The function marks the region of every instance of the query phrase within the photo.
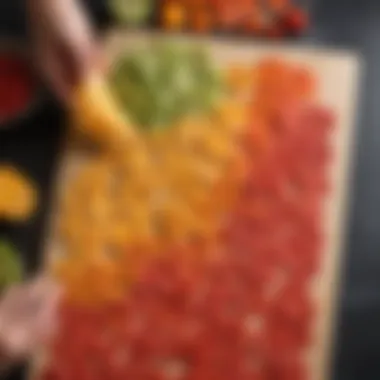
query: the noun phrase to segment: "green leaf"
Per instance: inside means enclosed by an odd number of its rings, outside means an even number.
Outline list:
[[[21,281],[23,274],[21,261],[16,250],[12,244],[7,241],[1,239],[0,242],[0,287],[2,288]]]

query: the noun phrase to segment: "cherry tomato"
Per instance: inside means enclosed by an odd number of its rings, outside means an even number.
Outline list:
[[[291,34],[299,34],[306,30],[309,24],[309,19],[307,14],[304,10],[295,7],[290,9],[284,14],[282,19],[282,23],[287,31]]]

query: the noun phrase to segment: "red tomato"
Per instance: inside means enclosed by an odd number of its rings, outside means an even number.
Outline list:
[[[292,34],[297,34],[301,33],[306,30],[309,25],[309,18],[307,14],[304,10],[294,7],[293,7],[284,14],[282,19],[282,23],[287,31]]]

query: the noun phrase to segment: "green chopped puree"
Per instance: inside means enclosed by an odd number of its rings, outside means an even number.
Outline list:
[[[203,49],[195,46],[180,46],[168,43],[159,43],[120,57],[110,74],[110,82],[114,92],[125,110],[135,123],[144,128],[160,128],[172,126],[185,115],[192,113],[207,112],[213,105],[221,94],[223,89],[222,82],[218,71],[213,66],[211,60]]]

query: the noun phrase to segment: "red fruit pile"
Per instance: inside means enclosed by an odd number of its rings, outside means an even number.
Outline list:
[[[274,114],[271,127],[276,138],[273,146],[251,169],[238,203],[220,234],[215,257],[206,263],[194,262],[191,266],[177,255],[152,261],[132,288],[132,292],[123,303],[92,309],[66,304],[62,305],[59,333],[51,348],[51,358],[42,375],[42,380],[112,380],[124,379],[147,380],[307,380],[308,376],[305,353],[313,342],[313,324],[316,304],[312,295],[311,282],[321,263],[320,255],[323,241],[321,218],[324,197],[328,190],[327,171],[330,156],[329,135],[333,120],[330,113],[321,107],[304,105],[297,108],[279,110]],[[251,152],[248,148],[247,154],[249,166]]]

